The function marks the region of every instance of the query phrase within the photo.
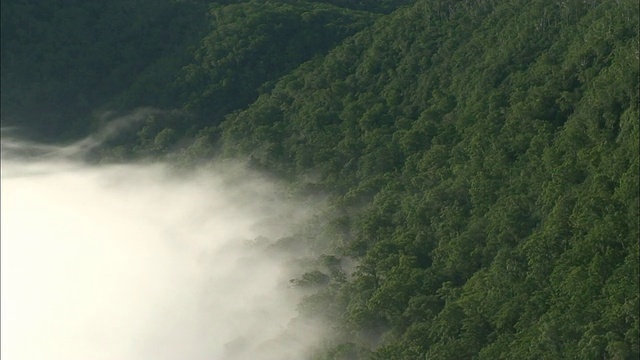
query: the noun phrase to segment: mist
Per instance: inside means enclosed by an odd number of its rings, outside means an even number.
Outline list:
[[[4,137],[2,142],[1,253],[1,356],[3,360],[170,359],[230,359],[303,359],[324,334],[317,324],[299,317],[295,310],[301,295],[288,285],[292,274],[286,263],[293,256],[268,246],[278,239],[292,234],[296,226],[314,211],[312,205],[289,199],[280,185],[236,164],[210,164],[194,170],[179,169],[164,163],[135,163],[120,165],[89,165],[80,160],[75,147],[40,146]]]

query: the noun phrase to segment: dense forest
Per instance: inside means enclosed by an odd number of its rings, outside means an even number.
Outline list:
[[[335,333],[310,355],[310,359],[638,359],[639,355],[639,64],[638,1],[546,0],[323,0],[220,1],[116,0],[110,2],[71,0],[37,2],[10,0],[2,1],[2,126],[21,126],[40,141],[66,141],[83,136],[138,108],[134,121],[93,152],[94,161],[115,162],[138,158],[166,159],[187,165],[214,158],[234,158],[288,182],[293,196],[326,196],[328,207],[295,236],[278,240],[278,246],[299,249],[306,270],[291,283],[311,290],[298,309],[301,315],[321,318]]]

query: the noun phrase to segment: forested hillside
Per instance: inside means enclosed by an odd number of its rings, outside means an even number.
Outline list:
[[[99,109],[124,113],[143,105],[160,109],[107,143],[99,153],[104,162],[140,157],[165,157],[185,163],[216,157],[236,158],[288,181],[294,195],[328,197],[329,208],[297,236],[281,240],[281,246],[304,249],[307,272],[291,283],[315,289],[299,306],[300,313],[321,317],[337,334],[313,354],[313,359],[633,359],[639,358],[639,220],[638,3],[632,0],[607,1],[489,0],[340,1],[153,2],[158,8],[115,32],[87,19],[104,5],[120,20],[137,12],[115,13],[114,7],[92,2],[51,2],[53,10],[17,0],[2,2],[2,123],[31,124],[26,119],[33,116],[49,134],[78,133],[99,125]],[[95,42],[73,29],[81,20],[90,22]],[[149,6],[140,0],[120,6]]]

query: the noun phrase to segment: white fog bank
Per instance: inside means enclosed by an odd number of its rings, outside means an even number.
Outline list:
[[[162,164],[137,164],[113,166],[86,166],[63,157],[34,155],[13,157],[21,143],[13,141],[10,148],[3,146],[1,199],[1,359],[6,360],[94,360],[185,359],[230,360],[303,359],[307,350],[320,336],[320,330],[310,324],[292,325],[299,296],[287,287],[288,274],[279,257],[253,244],[258,237],[273,239],[288,235],[295,223],[304,219],[306,207],[285,199],[278,187],[238,167],[216,166],[197,171],[179,171]]]

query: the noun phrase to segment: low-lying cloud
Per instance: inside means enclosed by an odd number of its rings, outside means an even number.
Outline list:
[[[290,275],[285,265],[286,255],[267,248],[271,241],[290,234],[294,225],[304,219],[310,207],[286,199],[280,187],[239,166],[213,165],[197,170],[180,170],[166,164],[139,163],[135,164],[90,166],[73,158],[71,148],[43,147],[3,138],[2,180],[1,287],[1,357],[8,360],[190,359],[227,360],[301,359],[321,335],[321,330],[313,324],[298,318],[295,309],[301,295],[287,286]]]

